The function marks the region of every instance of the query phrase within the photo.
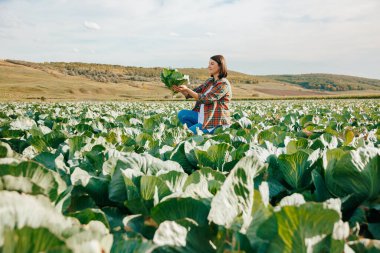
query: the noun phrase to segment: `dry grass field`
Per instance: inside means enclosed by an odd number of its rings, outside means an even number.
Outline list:
[[[131,80],[123,80],[117,83],[105,82],[100,82],[78,75],[70,75],[63,73],[57,69],[50,67],[41,69],[0,60],[0,101],[34,101],[38,100],[55,101],[72,101],[89,100],[102,101],[106,100],[123,101],[156,100],[164,100],[169,99],[182,100],[183,96],[179,94],[172,96],[171,92],[156,78],[141,81]],[[380,95],[380,90],[367,90],[336,92],[312,90],[303,88],[297,85],[279,81],[273,79],[262,77],[257,77],[257,83],[239,82],[240,79],[232,75],[233,80],[238,80],[232,83],[233,99],[253,99],[260,98],[326,96],[347,95]],[[204,73],[204,77],[207,77],[207,69],[198,70],[198,72]],[[242,74],[251,78],[255,77]],[[200,80],[199,83],[191,85],[200,85]],[[190,68],[190,77],[192,77]]]

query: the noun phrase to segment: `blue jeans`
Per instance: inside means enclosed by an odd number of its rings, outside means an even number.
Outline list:
[[[202,128],[202,124],[198,123],[198,114],[200,113],[190,110],[181,110],[180,112],[179,110],[178,117],[179,121],[183,124],[187,124],[188,128],[195,134],[197,134],[196,129],[197,128],[198,128],[205,133],[213,133],[215,129],[214,129],[211,131]]]

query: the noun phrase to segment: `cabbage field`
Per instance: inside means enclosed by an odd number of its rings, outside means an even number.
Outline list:
[[[182,109],[191,109],[194,103],[182,102],[136,102],[124,103],[118,102],[98,103],[94,102],[62,103],[0,103],[0,252],[192,252],[380,252],[380,100],[241,101],[232,103],[232,125],[228,128],[218,128],[213,135],[193,134],[178,121],[177,112]]]

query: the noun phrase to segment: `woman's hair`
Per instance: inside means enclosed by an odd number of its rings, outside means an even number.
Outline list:
[[[218,78],[220,79],[226,77],[227,77],[227,68],[225,58],[221,55],[215,55],[209,58],[211,59],[218,63],[219,69],[220,67]]]

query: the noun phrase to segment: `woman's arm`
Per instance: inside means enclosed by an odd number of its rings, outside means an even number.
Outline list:
[[[193,89],[192,88],[193,91],[198,93],[202,90],[204,86],[208,84],[208,81],[211,79],[207,79],[204,83]]]
[[[187,90],[181,89],[180,90],[179,86],[173,85],[172,87],[174,91],[179,92],[180,92],[184,95],[186,99],[189,98],[190,98]]]
[[[199,96],[200,93],[194,92],[196,91],[193,91],[197,89],[192,90],[185,85],[181,85],[179,86],[173,86],[173,89],[178,92],[180,92],[185,95],[186,98],[188,98],[192,97],[197,100],[198,100]]]
[[[181,85],[177,87],[178,91],[183,92],[187,92],[189,96],[190,96],[204,104],[209,104],[213,102],[214,101],[218,100],[224,96],[225,96],[228,91],[229,91],[229,87],[227,83],[225,82],[221,82],[212,88],[210,92],[206,94],[198,93],[190,89],[185,85]]]
[[[181,92],[185,97],[187,99],[192,97],[196,99],[197,101],[198,97],[197,94],[201,91],[204,85],[208,83],[206,82],[193,89],[188,88],[186,85],[182,85],[178,86],[174,85],[172,86],[174,91]]]
[[[199,94],[201,93],[198,93],[186,87],[185,91],[187,92],[188,96],[192,97],[197,100],[199,99]]]

